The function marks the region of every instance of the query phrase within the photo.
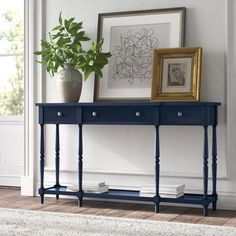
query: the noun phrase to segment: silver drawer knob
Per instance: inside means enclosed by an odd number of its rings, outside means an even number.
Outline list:
[[[181,112],[179,112],[177,113],[178,117],[182,117],[183,115],[183,113]]]
[[[95,117],[97,116],[97,112],[92,112],[92,116]]]
[[[62,116],[62,112],[58,112],[57,114],[59,118],[60,117]]]
[[[141,115],[141,113],[139,112],[137,112],[135,113],[136,117],[140,117]]]

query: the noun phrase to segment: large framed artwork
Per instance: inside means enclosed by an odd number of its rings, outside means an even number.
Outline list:
[[[152,84],[151,101],[199,101],[200,97],[200,85],[201,71],[202,47],[192,47],[190,48],[180,48],[154,49],[153,62]]]
[[[104,38],[103,50],[111,52],[112,56],[109,60],[109,63],[103,68],[103,78],[95,78],[95,101],[116,101],[149,100],[151,95],[152,60],[153,52],[154,48],[162,48],[179,47],[184,46],[185,22],[185,15],[186,9],[182,7],[180,8],[162,9],[138,11],[126,12],[101,13],[98,17],[98,40]]]

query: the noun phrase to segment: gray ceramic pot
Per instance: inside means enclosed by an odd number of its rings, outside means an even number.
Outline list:
[[[80,98],[82,87],[82,75],[79,71],[75,70],[73,66],[70,64],[66,64],[64,69],[61,70],[58,74],[57,79],[56,77],[58,91],[61,103],[62,102],[68,103],[73,102],[78,102]]]

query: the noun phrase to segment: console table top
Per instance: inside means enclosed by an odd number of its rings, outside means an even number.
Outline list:
[[[36,106],[55,106],[59,107],[60,106],[66,106],[70,107],[71,106],[75,107],[76,106],[80,107],[85,106],[97,106],[95,107],[104,106],[121,106],[125,107],[134,106],[219,106],[222,104],[218,102],[93,102],[89,103],[36,103]]]

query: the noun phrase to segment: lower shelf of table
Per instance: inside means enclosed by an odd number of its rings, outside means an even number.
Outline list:
[[[109,191],[104,193],[100,193],[84,192],[83,196],[87,198],[96,198],[109,199],[126,200],[141,201],[154,202],[154,198],[152,197],[144,197],[139,195],[139,191],[126,190],[110,189],[109,190]],[[201,205],[206,203],[208,204],[217,201],[217,197],[213,195],[207,195],[207,199],[204,199],[204,198],[202,194],[189,194],[187,193],[183,196],[176,198],[160,198],[160,202],[178,203],[189,204],[197,204]],[[48,188],[45,188],[44,191],[45,194],[52,194],[56,195],[57,194],[62,195],[77,196],[78,192],[69,190],[65,187],[52,187]]]

